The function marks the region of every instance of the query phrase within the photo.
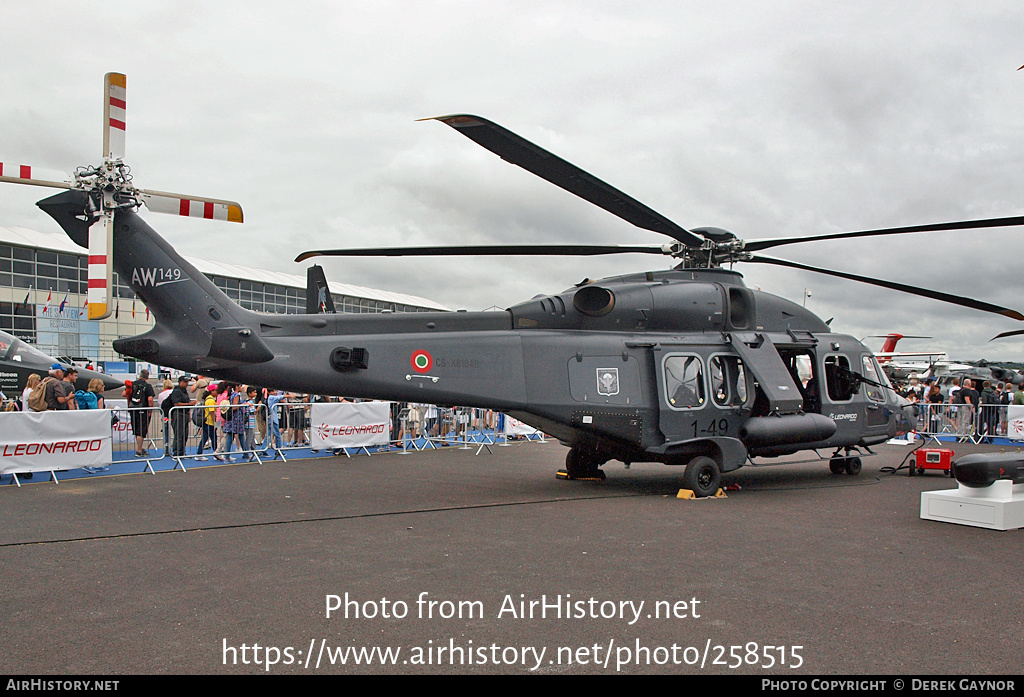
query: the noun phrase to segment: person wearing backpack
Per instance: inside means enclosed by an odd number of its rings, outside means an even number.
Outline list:
[[[29,409],[35,412],[60,409],[58,385],[63,379],[63,368],[60,364],[56,363],[51,366],[48,376],[42,379],[33,389],[28,398]]]
[[[76,393],[76,399],[79,409],[105,409],[105,401],[102,393],[104,389],[104,385],[101,379],[96,378],[91,380],[88,385],[88,390],[84,392],[80,391]],[[108,471],[111,467],[107,464],[98,466],[82,467],[83,471],[92,474]]]
[[[149,373],[148,369],[143,369],[132,385],[132,391],[128,402],[132,431],[136,438],[137,448],[135,453],[136,457],[146,457],[147,453],[143,448],[144,440],[148,433],[155,395],[152,386],[148,384]]]

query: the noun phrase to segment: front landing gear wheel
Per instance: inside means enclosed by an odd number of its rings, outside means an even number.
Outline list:
[[[846,470],[846,462],[845,458],[835,457],[830,460],[829,467],[832,474],[843,474]]]
[[[697,497],[705,497],[714,495],[718,491],[721,480],[721,472],[716,461],[709,457],[703,456],[697,456],[687,465],[682,478],[683,488],[692,490]]]
[[[605,473],[599,467],[595,460],[586,453],[577,448],[570,448],[566,456],[566,468],[556,473],[556,478],[569,480],[602,481],[606,479]]]

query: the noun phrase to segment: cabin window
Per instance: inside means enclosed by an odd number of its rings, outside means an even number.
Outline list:
[[[717,405],[725,407],[736,407],[745,405],[752,392],[748,383],[748,373],[740,357],[729,355],[716,355],[709,360],[709,374],[711,381],[711,397]]]
[[[851,401],[858,388],[858,384],[847,357],[842,355],[831,355],[826,357],[824,362],[827,391],[829,398],[832,402],[844,402]]]
[[[862,358],[863,376],[868,379],[876,383],[885,384],[882,378],[880,378],[880,370],[877,370],[874,357],[870,355],[864,355]],[[883,389],[877,385],[873,385],[865,382],[864,385],[866,395],[870,400],[878,402],[885,402],[885,397]]]
[[[703,364],[700,357],[696,355],[669,355],[664,362],[664,370],[665,392],[668,403],[673,409],[687,409],[702,408],[706,401],[706,389]]]

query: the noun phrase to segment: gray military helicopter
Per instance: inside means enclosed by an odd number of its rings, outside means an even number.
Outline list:
[[[600,466],[611,460],[685,465],[682,484],[702,497],[716,493],[722,475],[753,459],[828,448],[833,473],[859,474],[862,450],[887,440],[909,425],[871,351],[854,337],[833,333],[826,323],[796,303],[745,286],[739,273],[721,267],[734,262],[770,263],[850,279],[1024,320],[1018,311],[939,292],[758,255],[762,249],[805,241],[1024,224],[1024,216],[803,237],[745,241],[717,227],[685,230],[617,189],[496,124],[475,116],[459,115],[440,119],[496,154],[642,228],[668,235],[672,243],[646,246],[557,245],[326,250],[303,253],[296,261],[319,255],[378,256],[458,254],[563,254],[583,256],[630,252],[665,254],[679,260],[675,268],[583,282],[558,294],[535,298],[500,312],[278,315],[252,312],[237,305],[175,251],[136,212],[146,194],[119,177],[78,185],[38,203],[76,243],[84,245],[109,211],[113,265],[154,314],[156,325],[148,333],[114,342],[119,353],[192,372],[299,392],[497,409],[549,433],[568,446],[564,479],[604,479]]]

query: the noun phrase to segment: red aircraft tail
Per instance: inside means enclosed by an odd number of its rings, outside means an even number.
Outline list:
[[[898,341],[903,338],[903,334],[891,333],[885,336],[885,341],[881,349],[881,353],[889,353],[894,352]]]

